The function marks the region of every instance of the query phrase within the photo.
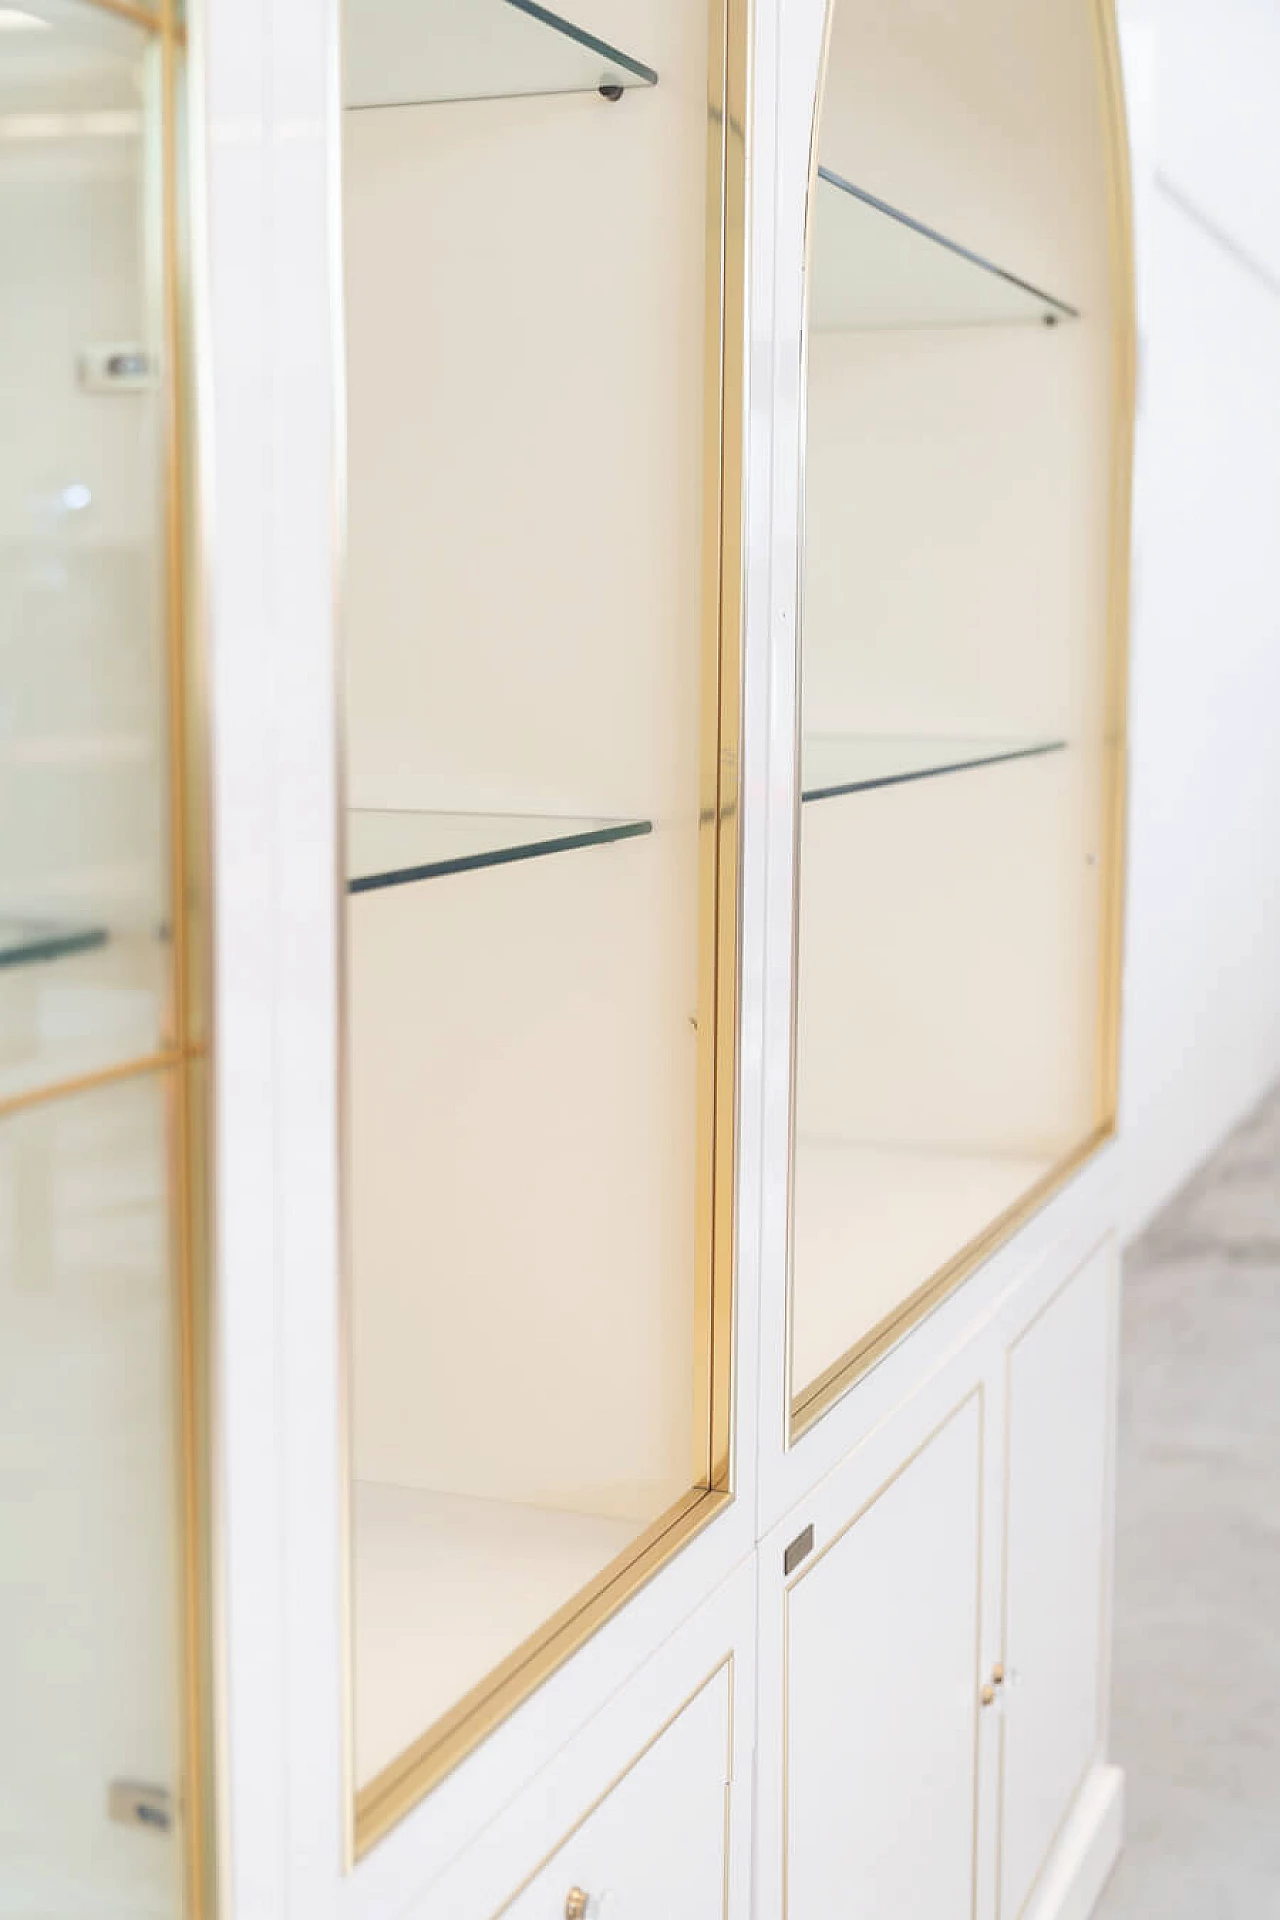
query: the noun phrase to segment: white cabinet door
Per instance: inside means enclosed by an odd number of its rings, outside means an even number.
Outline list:
[[[731,1672],[727,1662],[641,1753],[511,1903],[502,1909],[503,1920],[561,1920],[580,1911],[584,1920],[724,1920],[727,1913],[727,1841],[731,1763]]]
[[[1018,1920],[1099,1748],[1102,1733],[1103,1631],[1110,1523],[1109,1477],[1113,1402],[1117,1256],[1108,1243],[1068,1280],[1010,1344],[1007,1361],[1008,1431],[1003,1730],[1001,1814],[1000,1920]]]
[[[992,1502],[984,1485],[984,1430],[992,1411],[977,1352],[946,1381],[935,1381],[824,1481],[762,1549],[761,1872],[759,1914],[777,1920],[972,1920],[990,1884],[979,1853],[979,1820],[989,1820],[983,1784],[995,1760],[995,1715],[980,1705],[985,1653],[993,1657],[999,1615],[983,1592],[984,1532],[991,1543]],[[784,1555],[790,1530],[796,1532],[788,1569]],[[768,1708],[765,1697],[776,1684],[781,1698]]]

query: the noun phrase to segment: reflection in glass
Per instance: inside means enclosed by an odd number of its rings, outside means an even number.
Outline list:
[[[150,1076],[32,1107],[0,1121],[0,1692],[4,1700],[4,1739],[0,1749],[0,1913],[110,1920],[125,1914],[163,1920],[180,1912],[180,1851],[170,1824],[178,1798],[177,1537],[170,1240],[166,1201],[165,1081]],[[139,1822],[125,1810],[144,1788],[152,1817]]]
[[[0,446],[0,989],[0,1099],[154,1051],[165,1036],[167,898],[164,769],[163,578],[157,148],[159,53],[147,31],[89,5],[23,0],[30,27],[6,32],[0,42],[0,250],[8,293],[0,308],[5,400]]]

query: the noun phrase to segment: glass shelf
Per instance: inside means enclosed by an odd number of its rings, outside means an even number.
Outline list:
[[[0,968],[46,961],[96,948],[105,944],[108,935],[103,928],[67,926],[44,921],[18,920],[0,917]]]
[[[957,327],[1024,323],[1052,325],[1077,316],[1075,309],[891,207],[826,168],[819,167],[811,247],[810,328],[817,332],[933,327]]]
[[[802,755],[802,799],[806,803],[1064,751],[1067,743],[1062,740],[1024,741],[965,738],[818,735],[805,738]]]
[[[650,835],[653,823],[643,820],[352,809],[347,816],[348,893],[361,893]]]
[[[359,33],[347,33],[344,54],[344,105],[347,109],[599,91],[614,99],[618,90],[654,86],[659,76],[653,69],[531,0],[361,0]]]

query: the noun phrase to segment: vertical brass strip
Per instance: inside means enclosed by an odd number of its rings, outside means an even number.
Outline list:
[[[723,416],[724,253],[726,72],[726,0],[712,0],[709,8],[703,450],[702,617],[698,790],[697,1099],[695,1186],[695,1430],[699,1451],[695,1473],[706,1487],[712,1484],[715,1418],[714,1394],[715,1246],[717,1211],[715,1202],[718,978],[717,951],[720,844],[719,792],[721,639],[720,600],[722,501],[721,442]]]
[[[709,18],[702,604],[698,810],[697,1109],[694,1261],[696,1458],[690,1462],[695,1485],[623,1554],[374,1780],[355,1792],[348,1856],[358,1860],[576,1649],[724,1509],[731,1479],[735,1133],[739,922],[739,753],[742,674],[747,135],[751,0],[710,0]],[[343,1560],[349,1666],[355,1665],[351,1643],[350,1431],[344,1437],[342,1470],[346,1481]],[[336,258],[341,259],[341,194],[337,169],[330,212]],[[340,327],[333,346],[340,422],[345,383]],[[350,1343],[349,1253],[344,1238],[344,1349]],[[348,1676],[346,1747],[350,1767],[355,1678]],[[330,138],[340,140],[335,105],[330,114]],[[338,473],[336,504],[341,524],[343,475]]]
[[[1113,353],[1112,456],[1108,606],[1108,647],[1103,738],[1103,887],[1097,1095],[1098,1123],[1113,1128],[1118,1112],[1123,952],[1126,887],[1130,569],[1133,461],[1136,403],[1136,332],[1132,196],[1126,112],[1114,0],[1095,0],[1094,18],[1104,136],[1107,144]]]
[[[733,1385],[732,1355],[735,1248],[741,818],[741,737],[744,598],[745,428],[747,259],[747,126],[750,68],[750,0],[728,0],[724,36],[723,213],[721,278],[723,315],[720,363],[718,656],[716,791],[718,855],[715,942],[715,1061],[713,1193],[710,1486],[727,1492],[731,1476]]]
[[[195,731],[185,589],[188,542],[183,230],[179,200],[184,171],[180,146],[181,30],[174,0],[162,0],[159,17],[161,70],[161,178],[165,531],[165,594],[173,1039],[180,1058],[170,1081],[170,1169],[177,1350],[181,1541],[182,1673],[182,1822],[185,1911],[190,1920],[205,1920],[213,1911],[213,1849],[208,1842],[211,1725],[208,1710],[210,1571],[206,1545],[206,1413],[208,1195],[204,1179],[206,1066],[192,1056],[198,1037],[193,1026],[193,847],[203,839],[190,751]]]

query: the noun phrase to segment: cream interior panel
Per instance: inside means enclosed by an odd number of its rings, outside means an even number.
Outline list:
[[[1029,8],[1022,0],[968,0],[963,7],[939,0],[886,9],[875,0],[835,0],[820,149],[824,165],[1094,317],[1103,314],[1112,299],[1105,216],[1110,194],[1093,10],[1087,0],[1051,0]]]
[[[1058,738],[1097,726],[1101,703],[1109,525],[1097,502],[1105,498],[1110,459],[1109,336],[1071,321],[1052,327],[1025,324],[812,334],[808,348],[809,432],[805,480],[803,692],[806,732]]]
[[[1070,751],[808,804],[802,809],[796,1126],[798,1139],[1041,1158],[1058,1156],[1090,1129],[1094,1091],[1100,888],[1090,832],[1096,762]]]
[[[652,1517],[695,1479],[693,1326],[689,1274],[694,1231],[694,1003],[676,959],[684,930],[678,908],[693,890],[693,833],[667,834],[356,896],[348,906],[351,1261],[353,1277],[357,1479],[620,1517]]]
[[[685,816],[696,803],[702,546],[705,198],[688,188],[705,177],[707,21],[703,7],[655,0],[620,23],[660,74],[658,86],[608,106],[595,94],[365,110],[345,115],[350,502],[346,623],[348,800],[352,805],[549,814]]]

